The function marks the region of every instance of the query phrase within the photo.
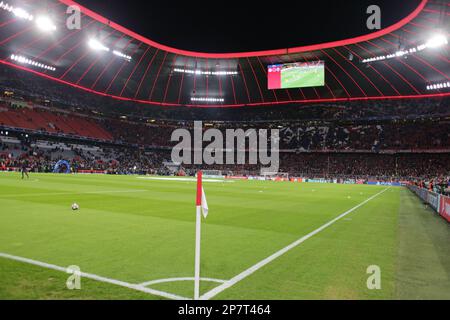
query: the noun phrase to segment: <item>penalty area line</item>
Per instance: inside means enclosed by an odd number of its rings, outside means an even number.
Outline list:
[[[80,272],[80,276],[89,279],[122,287],[161,297],[168,299],[177,300],[192,300],[192,299],[173,294],[166,292],[147,288],[141,285],[132,284],[130,283],[93,274],[82,272]],[[58,271],[68,273],[67,268],[43,262],[21,257],[16,256],[0,252],[0,258],[2,258],[37,266],[44,268]]]
[[[340,215],[334,219],[325,224],[319,228],[282,249],[272,255],[261,261],[219,286],[213,289],[200,297],[200,300],[207,300],[211,299],[227,289],[233,286],[254,273],[265,266],[303,243],[314,236],[331,226],[345,217],[381,195],[391,188],[387,188],[373,196],[346,212]]]

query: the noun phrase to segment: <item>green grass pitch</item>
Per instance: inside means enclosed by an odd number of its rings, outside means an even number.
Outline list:
[[[325,77],[323,68],[318,68],[309,70],[305,69],[294,68],[290,68],[282,71],[282,77],[281,75],[282,83],[282,88],[295,88],[312,87],[325,86]]]
[[[133,284],[140,284],[155,280],[194,277],[195,215],[195,183],[188,181],[164,181],[144,179],[133,176],[31,175],[30,180],[21,180],[18,174],[2,173],[0,179],[0,253],[31,259],[65,268],[72,265],[78,265],[83,272]],[[215,299],[450,299],[450,227],[406,189],[391,188],[239,282],[218,294]],[[246,181],[242,182],[204,182],[211,214],[202,222],[202,278],[228,280],[379,193],[387,187]],[[0,257],[0,299],[165,299],[159,296],[82,277],[80,290],[68,291],[65,282],[69,275],[63,272]],[[193,297],[193,281],[173,281],[154,284],[149,288],[189,298]],[[381,268],[382,290],[368,290],[367,285],[367,268],[373,264]],[[217,287],[219,283],[201,281],[202,295]],[[70,205],[76,201],[82,209],[73,213]]]

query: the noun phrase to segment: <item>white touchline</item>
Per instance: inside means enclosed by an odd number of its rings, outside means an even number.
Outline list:
[[[153,177],[137,177],[137,179],[145,180],[158,181],[181,182],[197,182],[197,178],[173,178]],[[209,183],[233,183],[234,181],[227,180],[223,179],[222,180],[218,179],[206,179],[202,182]]]
[[[188,298],[157,290],[147,288],[141,285],[138,285],[125,282],[88,273],[81,272],[81,277],[90,279],[101,282],[115,285],[142,292],[174,300],[192,300]],[[2,253],[0,253],[0,258],[16,261],[33,265],[66,273],[67,272],[67,268],[34,260]]]
[[[307,235],[303,237],[289,245],[244,271],[230,280],[215,288],[200,297],[200,300],[208,300],[214,297],[252,274],[271,262],[298,246],[304,242],[337,222],[348,215],[366,204],[372,200],[376,198],[391,188],[387,188],[382,191],[366,200],[357,206],[344,213]]]

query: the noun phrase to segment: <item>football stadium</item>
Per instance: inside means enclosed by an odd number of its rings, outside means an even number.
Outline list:
[[[133,16],[125,10],[101,10],[97,1],[47,0],[9,0],[0,2],[0,300],[242,300],[246,301],[307,300],[450,300],[450,2],[443,0],[415,0],[390,11],[391,21],[377,25],[377,20],[386,16],[387,7],[368,4],[358,13],[361,32],[341,21],[349,34],[336,30],[325,40],[310,28],[305,31],[312,39],[291,36],[284,49],[268,43],[255,48],[252,43],[223,50],[218,39],[208,41],[209,49],[173,45],[169,31],[160,26],[167,40],[154,39],[130,21]],[[245,314],[262,315],[272,312],[266,303],[245,310]],[[179,22],[180,39],[191,40]]]

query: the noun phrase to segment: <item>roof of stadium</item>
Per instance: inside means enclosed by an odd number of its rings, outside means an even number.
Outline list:
[[[43,77],[93,93],[125,101],[133,101],[149,105],[203,107],[234,107],[376,99],[424,98],[450,95],[448,84],[450,73],[448,47],[449,3],[442,1],[421,0],[420,5],[404,19],[384,29],[354,38],[313,45],[266,51],[227,53],[207,53],[182,50],[159,44],[109,20],[71,0],[48,0],[46,10],[51,13],[51,20],[40,17],[41,9],[37,1],[11,1],[0,2],[0,63],[31,72]],[[268,65],[296,62],[312,62],[325,60],[326,85],[321,87],[275,90],[267,90]],[[66,27],[68,7],[74,5],[81,7],[81,28],[72,30]],[[38,26],[47,32],[38,30]]]

